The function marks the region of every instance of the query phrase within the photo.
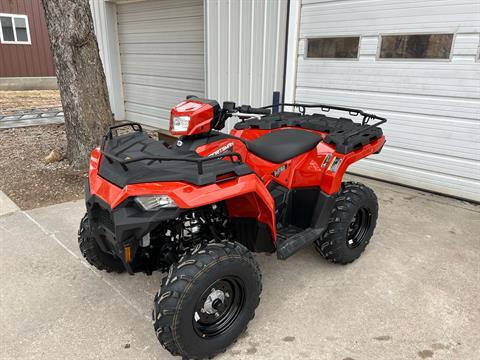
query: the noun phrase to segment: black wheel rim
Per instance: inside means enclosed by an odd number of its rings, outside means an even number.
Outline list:
[[[244,307],[246,291],[243,281],[237,277],[229,276],[216,281],[207,288],[202,294],[196,303],[193,315],[193,322],[194,328],[198,335],[204,338],[218,336],[228,330],[237,319]]]
[[[371,222],[371,212],[366,208],[360,208],[355,215],[352,220],[347,230],[347,247],[351,248],[355,248],[362,244],[365,241],[367,232],[370,228]]]

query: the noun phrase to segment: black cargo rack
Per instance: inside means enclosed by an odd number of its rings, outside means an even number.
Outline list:
[[[210,161],[219,160],[225,158],[229,158],[232,164],[237,165],[242,165],[246,166],[243,161],[242,156],[236,152],[225,152],[225,153],[213,156],[203,157],[194,152],[185,154],[175,154],[175,156],[164,156],[146,155],[122,158],[110,152],[105,150],[106,142],[115,138],[114,134],[119,128],[129,127],[136,132],[143,132],[143,128],[140,124],[133,122],[111,126],[103,138],[100,151],[105,158],[110,164],[115,163],[119,164],[124,171],[129,171],[128,164],[136,163],[142,161],[149,160],[148,165],[158,162],[160,163],[169,161],[176,162],[184,162],[196,164],[198,175],[204,175],[204,164]],[[236,175],[243,175],[247,169],[239,169],[237,170],[234,167],[231,171],[239,174]]]
[[[160,162],[167,161],[182,161],[189,162],[198,164],[197,165],[198,172],[201,176],[203,173],[203,163],[213,160],[220,159],[227,157],[230,158],[232,163],[237,164],[242,164],[243,162],[240,154],[235,152],[230,152],[214,156],[205,157],[201,157],[197,159],[193,158],[183,157],[173,157],[151,156],[142,156],[134,158],[128,159],[122,159],[110,153],[101,150],[102,153],[109,162],[115,161],[119,163],[125,171],[129,171],[128,170],[127,164],[147,160],[151,160],[151,164],[156,161]],[[238,158],[235,161],[234,158]]]
[[[102,144],[101,146],[103,151],[106,139],[112,139],[113,137],[113,132],[115,129],[115,131],[119,129],[120,128],[126,127],[130,127],[135,131],[139,132],[143,132],[143,128],[142,128],[141,124],[140,124],[136,122],[127,122],[129,123],[124,123],[112,126],[110,126],[107,132],[103,137]]]
[[[285,107],[286,106],[294,107],[299,109],[301,115],[304,116],[307,108],[319,108],[323,112],[329,112],[330,110],[334,110],[348,112],[352,116],[363,116],[361,126],[358,126],[358,128],[352,128],[352,131],[348,131],[341,136],[342,144],[337,144],[341,147],[349,142],[347,140],[353,137],[367,132],[387,122],[386,118],[378,116],[374,114],[364,112],[363,110],[339,106],[320,104],[287,103],[280,103],[279,106]],[[271,108],[278,105],[267,105],[269,106],[261,107],[265,109]],[[372,120],[379,120],[373,124],[368,124]]]
[[[324,112],[329,112],[330,110],[334,110],[348,112],[352,116],[356,116],[360,115],[363,116],[362,125],[366,125],[369,121],[375,119],[380,120],[380,124],[386,123],[387,119],[373,114],[367,113],[362,110],[351,108],[322,104],[313,104],[291,103],[280,103],[280,104],[261,107],[261,109],[265,109],[272,108],[275,106],[286,106],[295,107],[300,110],[301,115],[306,115],[306,108],[320,108]]]

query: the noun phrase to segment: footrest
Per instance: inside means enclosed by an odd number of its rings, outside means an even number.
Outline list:
[[[303,248],[311,244],[321,236],[322,229],[318,229],[308,228],[304,230],[293,226],[291,226],[279,230],[277,234],[277,259],[284,260]]]

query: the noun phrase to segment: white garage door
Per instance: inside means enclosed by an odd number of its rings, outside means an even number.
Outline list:
[[[170,108],[190,94],[203,96],[205,91],[204,78],[204,25],[202,0],[155,0],[129,3],[118,5],[118,28],[126,119],[162,128],[168,128]]]
[[[422,0],[418,1],[372,0],[333,1],[329,0],[302,0],[296,95],[296,102],[320,102],[361,108],[387,117],[390,121],[384,127],[387,143],[381,154],[362,161],[351,168],[353,172],[468,199],[480,201],[480,63],[478,57],[480,37],[480,2],[476,0]]]

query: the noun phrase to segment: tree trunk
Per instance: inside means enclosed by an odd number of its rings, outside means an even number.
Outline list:
[[[82,168],[87,167],[89,152],[100,143],[102,135],[113,122],[108,96],[107,86],[94,29],[91,11],[88,0],[42,0],[57,76],[65,119],[67,142],[67,157],[75,167]]]

